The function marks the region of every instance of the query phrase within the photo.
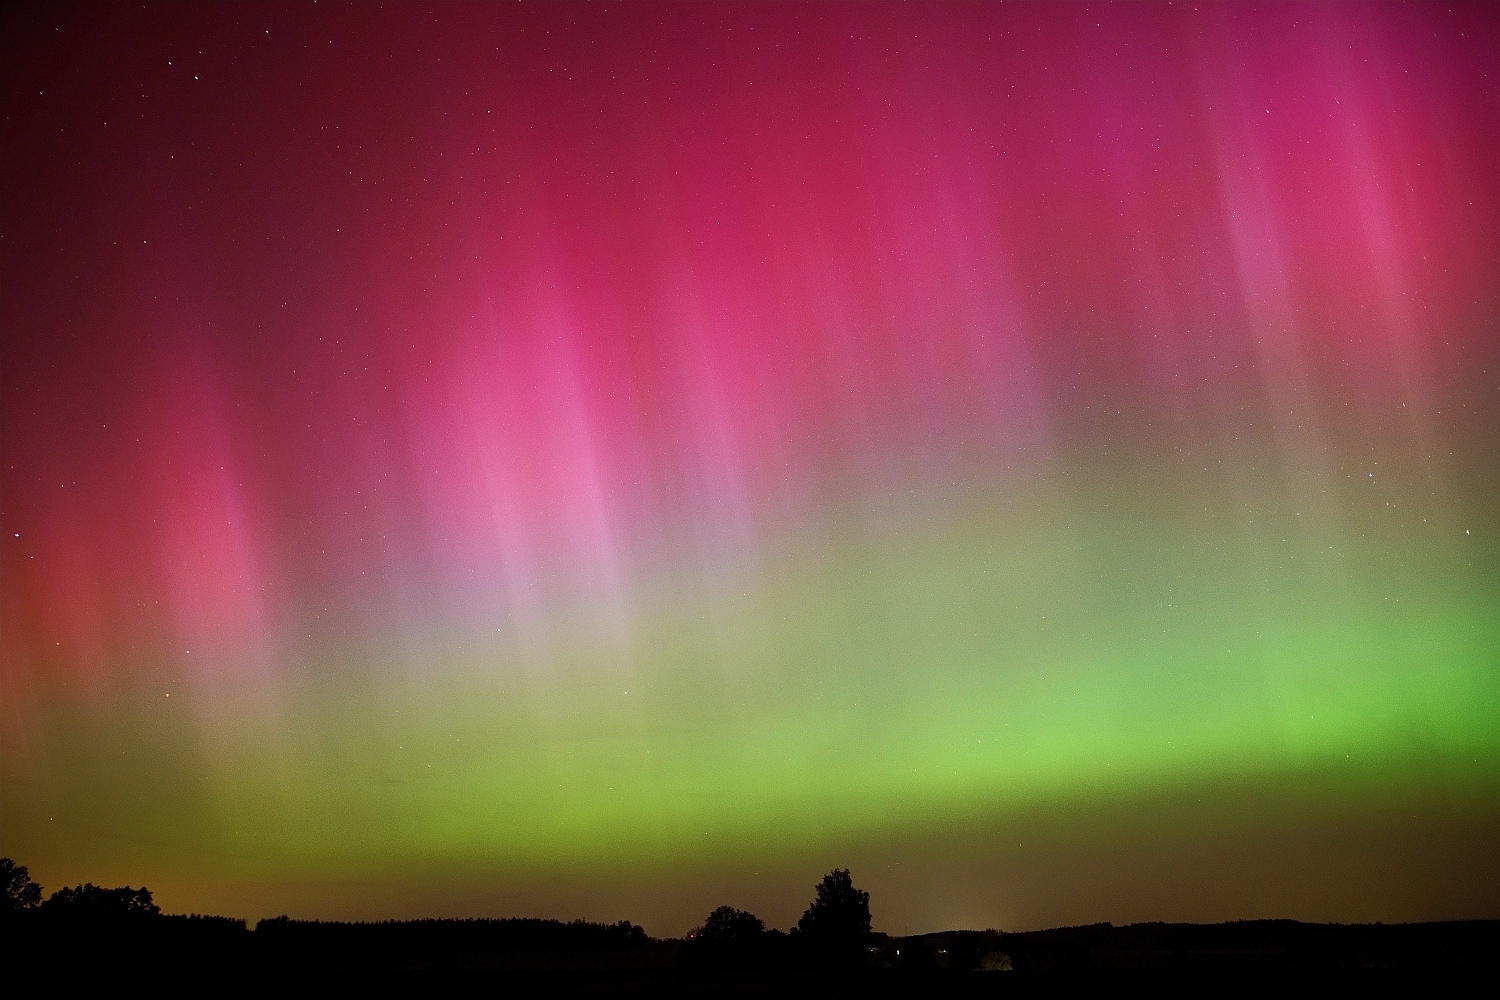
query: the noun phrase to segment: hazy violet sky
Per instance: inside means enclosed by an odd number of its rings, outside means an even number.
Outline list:
[[[3,13],[0,130],[0,847],[44,883],[147,884],[167,910],[328,917],[511,915],[631,919],[676,935],[725,902],[789,926],[828,868],[851,866],[882,930],[1269,917],[1348,921],[1500,916],[1500,19],[1493,5],[1199,4],[29,5]]]

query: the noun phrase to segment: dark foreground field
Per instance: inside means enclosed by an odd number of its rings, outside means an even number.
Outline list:
[[[858,949],[832,953],[812,948],[796,935],[768,932],[751,943],[718,948],[701,941],[652,939],[638,926],[527,920],[443,920],[357,924],[262,920],[253,931],[240,920],[160,915],[131,923],[108,925],[37,919],[6,923],[7,959],[33,970],[66,970],[65,975],[143,980],[182,978],[203,988],[344,983],[394,989],[460,982],[503,994],[590,996],[645,994],[734,996],[807,995],[992,995],[1035,977],[1174,975],[1223,979],[1227,985],[1266,976],[1324,974],[1440,976],[1460,972],[1493,976],[1500,951],[1500,920],[1396,925],[1319,925],[1285,921],[1250,921],[1211,925],[1176,924],[1096,925],[1020,933],[957,931],[907,937],[872,936]]]

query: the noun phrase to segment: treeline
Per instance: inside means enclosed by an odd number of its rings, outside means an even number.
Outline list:
[[[1108,923],[1025,932],[951,931],[889,941],[884,948],[901,951],[900,960],[955,971],[1002,967],[1034,973],[1104,973],[1137,970],[1215,974],[1379,970],[1422,971],[1491,968],[1500,952],[1500,921],[1486,920],[1398,924],[1312,924],[1289,920],[1256,920],[1208,924],[1142,923],[1116,927]]]
[[[328,964],[370,967],[473,967],[548,968],[575,965],[595,966],[636,965],[653,944],[642,926],[623,921],[614,924],[522,918],[496,919],[427,919],[404,921],[360,922],[302,921],[283,916],[259,921],[253,934],[260,955],[296,965]]]
[[[535,919],[436,919],[372,922],[298,921],[285,916],[260,920],[252,931],[245,920],[213,916],[161,914],[148,888],[106,888],[88,884],[58,890],[46,898],[25,867],[0,857],[0,919],[8,951],[98,967],[155,964],[181,968],[266,969],[311,968],[354,970],[497,967],[547,969],[670,964],[671,955],[649,957],[662,943],[652,941],[641,926],[624,921],[613,924]]]
[[[8,953],[102,969],[131,966],[227,972],[309,970],[368,974],[503,970],[547,976],[578,974],[600,988],[631,978],[642,988],[700,977],[724,977],[768,991],[815,976],[938,979],[954,984],[1004,971],[1039,973],[1105,973],[1138,969],[1231,975],[1261,972],[1490,969],[1500,951],[1500,920],[1396,925],[1319,925],[1286,920],[1245,921],[1210,925],[1150,923],[1120,927],[1104,924],[1029,932],[953,931],[897,938],[872,931],[868,893],[856,888],[847,869],[828,873],[796,926],[788,932],[766,927],[752,912],[720,906],[683,939],[652,939],[638,924],[530,919],[438,919],[353,923],[295,920],[285,916],[261,920],[252,932],[242,919],[163,915],[146,888],[103,888],[89,884],[59,890],[45,899],[25,868],[0,858],[0,912]]]

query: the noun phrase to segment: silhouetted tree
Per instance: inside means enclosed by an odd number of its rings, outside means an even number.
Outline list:
[[[734,967],[764,966],[782,961],[786,936],[778,931],[767,931],[762,921],[752,913],[722,905],[710,913],[704,924],[689,935],[682,957],[688,964],[704,964]]]
[[[42,887],[31,880],[27,866],[17,865],[9,858],[0,858],[0,910],[6,913],[14,913],[33,908],[41,903]]]
[[[695,934],[696,938],[705,942],[731,944],[757,940],[764,932],[764,923],[754,914],[725,905],[718,907],[708,917],[702,926]]]
[[[827,874],[816,888],[816,897],[798,922],[798,930],[808,945],[827,955],[851,959],[862,955],[871,933],[871,918],[869,906],[869,893],[858,889],[853,885],[849,870],[839,869]]]
[[[72,920],[107,921],[131,920],[158,916],[161,910],[153,903],[151,891],[147,888],[133,889],[129,887],[106,888],[87,883],[76,887],[61,889],[53,893],[41,907],[43,914]]]

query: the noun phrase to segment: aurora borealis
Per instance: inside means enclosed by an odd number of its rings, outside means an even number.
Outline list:
[[[1275,916],[1344,921],[1500,917],[1500,17],[1485,5],[318,5],[19,7],[4,14],[0,246],[0,848],[45,883],[147,883],[166,910],[317,917],[509,915],[639,919],[654,934],[679,933],[725,902],[787,927],[822,870],[852,866],[881,930]]]

